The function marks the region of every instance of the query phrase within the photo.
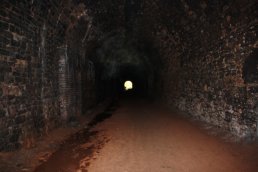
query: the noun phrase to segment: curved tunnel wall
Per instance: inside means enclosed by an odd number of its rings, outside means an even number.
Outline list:
[[[246,82],[246,71],[249,67],[248,58],[256,53],[257,45],[257,4],[256,0],[244,1],[190,1],[186,0],[164,1],[155,1],[141,0],[134,4],[132,0],[110,2],[105,0],[95,1],[68,0],[36,1],[23,1],[5,0],[1,3],[0,20],[0,28],[1,32],[0,49],[0,150],[13,150],[22,146],[29,147],[33,145],[34,138],[45,134],[55,128],[64,125],[72,117],[81,114],[97,102],[106,98],[112,87],[129,76],[137,79],[141,88],[147,87],[147,94],[162,100],[169,106],[175,106],[184,111],[188,112],[195,117],[225,129],[240,137],[250,136],[254,138],[256,127],[257,107],[257,81]],[[137,72],[142,74],[134,77]],[[256,71],[252,63],[251,68]]]
[[[200,2],[188,1],[181,1],[181,14],[177,15],[179,22],[173,22],[176,24],[169,26],[163,24],[161,28],[157,33],[159,45],[165,65],[161,74],[163,86],[162,90],[164,101],[170,105],[173,105],[197,118],[225,129],[240,137],[255,137],[257,112],[254,105],[257,104],[257,84],[249,84],[244,82],[243,69],[245,62],[257,48],[257,9],[254,9],[258,2],[252,1],[229,1],[225,2],[219,1]],[[164,18],[168,20],[169,15],[163,14]],[[253,67],[250,64],[247,68]]]

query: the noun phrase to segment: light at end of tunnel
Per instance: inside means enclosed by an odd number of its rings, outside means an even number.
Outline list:
[[[124,86],[125,91],[127,91],[133,89],[133,83],[130,81],[125,81]]]

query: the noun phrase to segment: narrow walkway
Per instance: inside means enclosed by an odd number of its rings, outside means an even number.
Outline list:
[[[219,138],[207,134],[207,131],[203,130],[199,126],[176,114],[153,106],[139,103],[133,105],[126,103],[115,109],[110,108],[105,112],[99,115],[90,125],[65,143],[62,148],[50,157],[50,159],[36,170],[38,172],[56,172],[60,171],[65,172],[71,171],[80,172],[86,171],[91,172],[258,172],[258,144],[246,144],[228,143]]]

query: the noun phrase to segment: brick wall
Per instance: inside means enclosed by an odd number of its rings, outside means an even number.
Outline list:
[[[0,19],[0,103],[0,150],[13,150],[22,146],[31,147],[34,143],[35,137],[46,134],[51,130],[62,125],[72,116],[81,114],[81,83],[81,72],[87,70],[81,68],[87,57],[81,53],[85,45],[81,40],[77,42],[81,43],[71,46],[76,39],[82,39],[88,26],[88,20],[89,16],[85,13],[85,7],[79,4],[75,5],[67,1],[61,1],[57,0],[51,1],[15,1],[5,0],[1,2]],[[77,37],[71,38],[76,31]],[[79,21],[84,24],[78,25]]]
[[[160,50],[162,59],[164,66],[161,75],[163,100],[168,104],[176,106],[180,109],[189,113],[197,118],[228,130],[239,137],[254,137],[256,134],[256,124],[257,112],[254,111],[258,101],[257,96],[257,46],[258,48],[257,39],[257,9],[254,7],[258,4],[254,1],[235,1],[223,2],[217,1],[205,3],[204,1],[199,3],[187,1],[181,1],[181,13],[178,19],[175,17],[174,25],[164,24],[161,23],[155,37],[157,41],[157,46]],[[169,12],[161,15],[169,16]]]

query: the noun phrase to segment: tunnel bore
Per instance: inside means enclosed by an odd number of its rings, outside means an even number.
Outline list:
[[[8,152],[33,147],[37,139],[45,136],[59,128],[70,126],[71,121],[75,122],[86,115],[91,109],[106,101],[119,101],[127,98],[151,100],[169,108],[176,108],[193,118],[204,122],[221,129],[241,140],[257,140],[258,103],[257,46],[257,4],[255,0],[243,1],[239,0],[219,1],[159,0],[155,1],[141,0],[110,1],[104,0],[95,1],[89,0],[72,0],[30,1],[2,0],[0,14],[0,152]],[[132,81],[133,89],[125,93],[124,84],[128,80]]]

